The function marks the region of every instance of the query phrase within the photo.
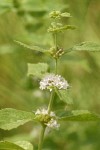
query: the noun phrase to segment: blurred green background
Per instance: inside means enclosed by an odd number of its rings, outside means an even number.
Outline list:
[[[32,51],[26,48],[21,47],[14,42],[14,40],[18,40],[22,42],[26,43],[30,45],[39,45],[45,47],[50,47],[52,44],[52,38],[48,32],[47,34],[47,29],[50,24],[50,19],[48,19],[48,13],[53,10],[57,10],[66,11],[70,12],[73,17],[69,19],[64,19],[63,22],[67,24],[71,24],[77,26],[77,29],[73,31],[67,31],[58,38],[59,45],[64,47],[64,49],[70,48],[75,44],[85,41],[90,41],[100,43],[100,0],[58,0],[52,1],[54,0],[1,0],[0,3],[0,109],[8,107],[24,110],[31,111],[35,110],[39,107],[45,106],[48,102],[49,93],[39,91],[39,80],[35,77],[27,76],[28,68],[28,63],[33,64],[33,63],[44,62],[48,63],[52,67],[50,67],[49,71],[53,71],[54,67],[54,63],[51,58],[49,58],[38,52]],[[55,96],[54,109],[87,109],[92,111],[96,113],[100,113],[100,57],[99,53],[79,52],[71,52],[61,58],[58,65],[59,69],[59,74],[63,75],[67,79],[71,86],[71,95],[74,102],[74,106],[67,106],[61,102]],[[45,137],[44,146],[43,150],[99,150],[100,144],[100,128],[99,130],[100,123],[94,122],[88,122],[84,123],[76,122],[69,122],[67,123],[62,123],[59,131],[46,132],[47,136]],[[17,128],[10,131],[6,131],[0,130],[0,140],[4,139],[13,141],[20,140],[28,140],[32,142],[34,146],[34,149],[37,149],[38,139],[40,128],[39,124],[35,123],[28,123],[22,127]]]

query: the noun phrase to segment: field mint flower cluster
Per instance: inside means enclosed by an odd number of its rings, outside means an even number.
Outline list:
[[[50,113],[48,113],[48,110],[43,108],[44,109],[37,109],[37,111],[35,113],[36,116],[35,119],[38,120],[43,124],[52,129],[57,129],[61,126],[60,125],[59,123],[58,125],[57,118],[54,112],[50,111]]]
[[[62,77],[60,76],[62,75],[49,74],[45,76],[40,82],[40,89],[42,90],[46,89],[50,90],[50,92],[55,88],[59,89],[59,90],[63,89],[67,89],[69,86],[68,82]]]
[[[57,123],[57,120],[51,119],[46,125],[50,128],[55,129],[59,129],[60,125],[60,124]]]
[[[66,90],[69,86],[68,82],[60,75],[51,73],[52,74],[47,74],[40,82],[40,89],[43,90],[47,89],[48,90],[51,92],[54,90],[55,90],[55,88],[58,90]],[[42,108],[44,109],[37,109],[37,111],[35,113],[36,117],[34,118],[39,121],[43,124],[52,129],[59,129],[60,125],[59,123],[58,125],[57,118],[54,112],[50,111],[50,108],[46,109]]]

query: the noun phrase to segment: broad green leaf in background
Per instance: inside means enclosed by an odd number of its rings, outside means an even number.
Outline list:
[[[24,47],[32,50],[37,51],[44,53],[48,53],[48,50],[46,50],[37,46],[30,46],[21,42],[17,41],[15,41],[15,42]]]
[[[28,75],[33,75],[40,78],[43,77],[43,76],[47,71],[49,67],[48,64],[44,63],[38,63],[36,64],[28,64]]]
[[[43,52],[45,50],[49,50],[50,48],[51,46],[52,48],[53,43],[52,36],[46,32],[42,34],[40,34],[34,31],[34,34],[30,33],[26,33],[19,35],[21,36],[16,36],[16,41],[13,42],[19,41],[23,41],[21,43],[25,44],[29,46],[35,45],[39,46],[39,49],[41,46],[41,50],[43,47]],[[21,44],[18,43],[13,43],[19,45]],[[28,48],[27,48],[28,50],[30,49]],[[24,47],[23,44],[22,46]],[[31,48],[30,50],[32,50]]]
[[[22,9],[29,13],[30,12],[38,12],[47,11],[47,9],[44,4],[41,0],[36,1],[34,0],[25,0],[24,2],[20,4]]]
[[[0,55],[6,54],[10,54],[14,52],[15,52],[15,50],[13,46],[7,45],[2,45],[4,46],[0,46]]]
[[[10,2],[8,2],[5,0],[1,1],[0,2],[0,14],[2,14],[10,10],[12,7],[13,6],[11,0],[8,1]]]
[[[33,146],[30,142],[26,141],[16,141],[18,142],[13,142],[26,150],[33,150]]]
[[[100,51],[100,44],[95,43],[91,42],[83,42],[81,43],[76,45],[69,49],[65,51],[65,53],[73,51],[85,51],[98,52]]]
[[[73,104],[73,101],[70,94],[68,90],[59,90],[55,89],[56,92],[60,99],[61,100],[65,102],[66,104],[71,105]]]
[[[25,149],[24,149],[21,147],[13,143],[6,141],[1,141],[0,144],[0,150],[27,150]]]
[[[94,113],[90,112],[87,110],[74,110],[70,111],[63,112],[58,116],[60,116],[59,120],[68,121],[100,121],[100,116]]]
[[[0,15],[4,13],[6,13],[11,9],[9,7],[5,8],[6,7],[2,8],[4,7],[0,8]]]
[[[6,130],[10,130],[14,128],[16,128],[21,125],[25,124],[25,123],[30,121],[34,119],[34,114],[30,112],[23,111],[10,108],[8,108],[0,110],[0,128]]]
[[[55,0],[54,2],[56,3],[54,3],[50,0],[45,0],[45,2],[43,1],[45,6],[47,7],[49,12],[53,10],[61,10],[65,9],[69,7],[68,4],[63,3],[63,1]]]

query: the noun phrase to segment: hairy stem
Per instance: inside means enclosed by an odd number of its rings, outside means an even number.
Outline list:
[[[58,59],[55,59],[55,74],[57,74],[57,70],[58,64]]]
[[[56,51],[57,53],[57,33],[54,33],[54,43]]]
[[[54,95],[54,91],[52,91],[51,94],[49,103],[48,108],[48,112],[49,114],[52,108],[53,101]]]
[[[38,146],[38,150],[42,150],[42,148],[44,136],[45,131],[46,127],[45,125],[42,125],[42,129],[41,132]],[[50,100],[48,106],[48,113],[49,115],[52,108],[53,101],[54,95],[54,91],[51,92]],[[52,36],[54,36],[54,44],[56,52],[57,52],[57,34],[56,33]],[[55,72],[57,75],[57,59],[54,60],[56,60],[55,65]]]
[[[54,40],[55,53],[57,53],[57,33],[55,33],[53,34]],[[55,58],[55,74],[57,74],[57,68],[58,62],[58,58]]]
[[[44,133],[45,133],[46,126],[42,125],[42,127],[40,137],[39,141],[38,150],[42,150],[43,141],[44,137]]]

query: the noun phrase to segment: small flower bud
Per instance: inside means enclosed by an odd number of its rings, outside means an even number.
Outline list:
[[[56,19],[60,19],[61,13],[60,11],[53,11],[49,14],[50,18]]]

